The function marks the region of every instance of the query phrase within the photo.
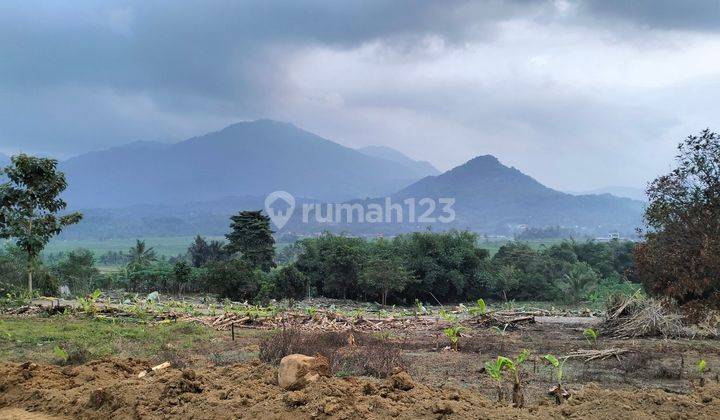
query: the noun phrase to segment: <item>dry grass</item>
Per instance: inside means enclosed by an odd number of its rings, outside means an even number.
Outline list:
[[[381,338],[368,334],[354,332],[303,332],[291,327],[283,329],[275,335],[262,339],[260,343],[260,359],[265,362],[276,364],[285,356],[290,354],[321,355],[329,360],[333,374],[341,376],[353,375],[383,377],[389,376],[394,368],[403,366],[400,347],[386,338]]]

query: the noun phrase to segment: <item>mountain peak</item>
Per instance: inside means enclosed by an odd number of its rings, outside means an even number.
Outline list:
[[[220,130],[222,132],[227,131],[231,131],[239,129],[256,128],[279,128],[299,130],[300,129],[291,123],[279,121],[270,119],[263,118],[261,119],[251,120],[245,121],[241,121],[231,124],[224,128]]]
[[[480,155],[473,158],[460,166],[475,167],[483,166],[486,167],[496,167],[500,166],[505,167],[498,159],[498,158],[492,155],[488,154],[486,155]]]

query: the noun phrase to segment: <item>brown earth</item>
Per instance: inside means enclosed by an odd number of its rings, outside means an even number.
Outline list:
[[[7,363],[0,367],[0,416],[16,412],[23,418],[50,416],[94,419],[99,418],[318,418],[440,418],[444,417],[509,419],[514,418],[591,418],[616,419],[668,418],[720,418],[720,385],[710,380],[705,387],[692,389],[688,394],[678,394],[659,390],[620,390],[604,389],[591,384],[574,391],[569,401],[559,407],[544,399],[526,409],[517,409],[491,401],[476,391],[445,386],[429,386],[416,382],[408,390],[407,377],[403,377],[403,387],[397,386],[398,381],[363,378],[323,378],[300,391],[284,391],[277,384],[277,368],[255,360],[223,367],[205,367],[194,370],[169,368],[139,380],[137,373],[152,366],[150,362],[130,359],[105,359],[77,366],[65,366]]]

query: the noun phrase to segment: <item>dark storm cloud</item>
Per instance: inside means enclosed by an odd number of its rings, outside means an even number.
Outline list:
[[[648,144],[652,139],[680,126],[709,125],[708,115],[716,115],[714,103],[700,107],[695,99],[682,95],[672,86],[697,86],[696,79],[713,86],[720,77],[720,60],[716,60],[718,45],[712,33],[718,20],[718,2],[606,1],[499,1],[430,0],[286,1],[186,0],[44,1],[0,1],[0,152],[26,151],[63,157],[136,140],[177,140],[214,130],[239,120],[265,117],[286,120],[348,145],[386,144],[447,169],[477,154],[494,153],[559,186],[564,181],[579,183],[573,189],[588,189],[593,174],[567,176],[571,170],[599,164],[609,167],[617,160],[625,162],[635,184],[667,157],[636,159],[638,142],[645,144],[642,154],[666,148]],[[566,155],[568,161],[549,169],[536,161]],[[624,183],[617,170],[611,184]],[[655,95],[653,102],[642,99]]]
[[[621,22],[627,22],[657,29],[674,29],[704,31],[720,31],[720,1],[716,0],[588,0],[580,2],[580,12],[589,17],[604,18]]]
[[[0,134],[0,145],[7,149],[22,147],[28,150],[43,149],[67,154],[153,134],[151,118],[163,113],[172,113],[186,121],[197,121],[195,134],[220,121],[265,116],[283,98],[287,73],[293,70],[285,67],[286,59],[309,45],[326,45],[336,48],[350,48],[378,39],[391,40],[400,46],[413,44],[419,38],[433,34],[454,43],[486,33],[497,20],[537,9],[542,3],[488,1],[482,4],[466,1],[393,1],[369,0],[349,2],[321,1],[116,1],[28,2],[23,0],[0,2],[0,97],[3,101]],[[187,135],[189,130],[157,127],[154,137]],[[141,115],[136,102],[149,100],[152,107]],[[102,130],[103,125],[122,126],[120,130]]]

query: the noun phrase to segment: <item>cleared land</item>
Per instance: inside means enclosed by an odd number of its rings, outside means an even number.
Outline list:
[[[720,345],[716,340],[639,338],[623,340],[600,336],[596,342],[588,341],[582,333],[589,326],[597,327],[601,319],[573,310],[491,307],[491,317],[474,314],[467,308],[428,308],[424,313],[412,308],[382,308],[342,301],[314,301],[289,308],[279,306],[263,308],[236,303],[214,304],[192,299],[164,301],[159,304],[121,303],[120,298],[74,309],[40,308],[7,308],[0,321],[0,357],[4,362],[0,370],[0,414],[21,410],[44,416],[95,418],[100,416],[160,418],[170,416],[205,418],[259,417],[281,418],[342,417],[348,418],[425,417],[555,418],[566,417],[599,418],[717,418],[720,414],[720,393],[715,366],[720,366]],[[276,385],[277,369],[272,360],[286,351],[323,352],[332,360],[334,376],[291,393]],[[508,401],[497,403],[497,385],[484,370],[484,363],[501,355],[516,357],[525,348],[532,352],[521,373],[527,407],[514,409]],[[555,383],[554,371],[539,357],[548,353],[561,357],[571,355],[565,366],[565,383],[572,395],[567,402],[557,407],[546,393]],[[386,378],[394,364],[403,368],[412,376],[413,389],[399,390]],[[457,351],[451,350],[448,336],[443,331],[451,325],[462,326]],[[155,375],[138,378],[138,372],[168,360],[173,366]],[[702,358],[710,368],[702,388],[696,365]],[[588,361],[584,353],[608,357]],[[506,378],[502,387],[509,396],[511,384]]]

